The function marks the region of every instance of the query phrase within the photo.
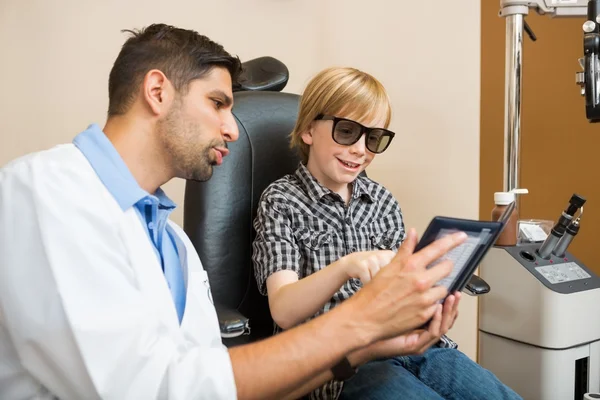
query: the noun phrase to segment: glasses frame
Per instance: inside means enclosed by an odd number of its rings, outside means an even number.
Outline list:
[[[315,121],[320,120],[329,120],[333,121],[332,129],[331,133],[332,135],[332,139],[338,144],[343,145],[350,146],[356,143],[366,134],[366,138],[365,145],[367,149],[371,152],[375,154],[380,154],[384,152],[388,148],[392,141],[395,135],[395,133],[387,129],[381,128],[373,128],[367,127],[355,121],[350,119],[327,115],[319,114],[315,119]],[[361,127],[361,133],[353,142],[349,143],[341,143],[336,140],[335,135],[335,129],[337,124],[342,121],[351,122]],[[373,151],[368,148],[369,138],[370,135],[373,130],[383,131],[383,134],[389,136],[389,140],[387,144],[383,150],[377,151]]]

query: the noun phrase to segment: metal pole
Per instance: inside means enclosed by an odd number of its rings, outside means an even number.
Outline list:
[[[519,187],[520,149],[520,127],[521,105],[522,57],[523,35],[524,15],[519,13],[515,13],[506,16],[506,48],[505,71],[505,113],[504,136],[504,191],[509,191]]]

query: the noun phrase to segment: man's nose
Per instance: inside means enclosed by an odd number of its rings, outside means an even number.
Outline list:
[[[223,121],[221,127],[221,131],[222,135],[227,142],[233,142],[239,139],[239,131],[238,126],[232,113],[229,113],[227,118]]]

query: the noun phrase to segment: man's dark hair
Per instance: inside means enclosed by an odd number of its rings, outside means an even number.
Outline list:
[[[241,72],[241,63],[238,57],[234,57],[224,50],[223,46],[192,30],[187,30],[164,24],[153,24],[141,30],[123,30],[133,34],[124,44],[114,64],[109,77],[109,103],[108,116],[122,115],[129,109],[147,72],[153,69],[157,69],[163,72],[172,83],[177,91],[182,94],[186,94],[191,81],[201,78],[208,73],[215,67],[222,67],[227,69],[231,75],[234,86]]]

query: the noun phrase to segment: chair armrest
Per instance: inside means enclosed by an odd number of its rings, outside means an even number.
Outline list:
[[[222,338],[234,338],[243,335],[250,335],[250,328],[249,319],[236,310],[228,307],[216,304],[218,305],[215,306],[218,317],[221,335]]]
[[[491,289],[488,283],[477,275],[472,275],[469,281],[465,287],[463,291],[464,292],[472,296],[476,296],[488,293]]]

